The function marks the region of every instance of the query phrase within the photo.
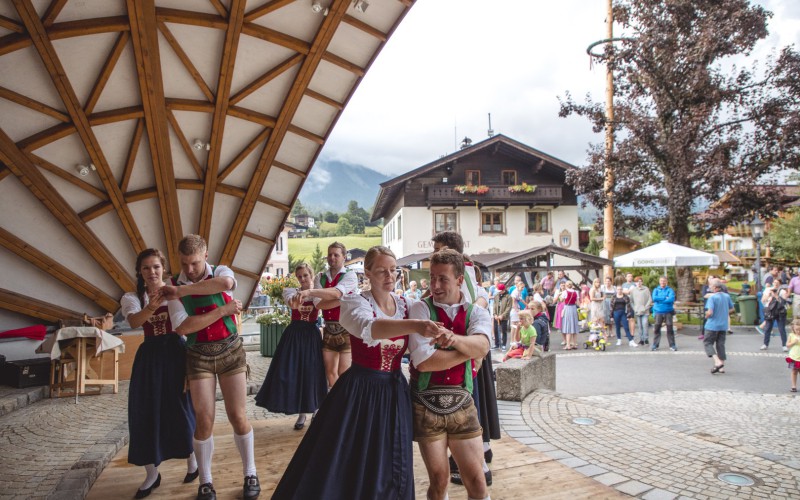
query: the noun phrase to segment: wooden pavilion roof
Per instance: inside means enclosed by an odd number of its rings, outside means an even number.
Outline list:
[[[310,0],[9,0],[0,3],[0,265],[4,269],[0,295],[0,329],[29,321],[52,321],[53,317],[116,311],[121,293],[134,290],[135,255],[149,246],[163,249],[172,271],[180,269],[176,244],[185,233],[198,233],[209,242],[209,261],[231,266],[238,276],[237,298],[249,301],[287,215],[333,127],[366,72],[415,0],[318,0],[319,13]]]

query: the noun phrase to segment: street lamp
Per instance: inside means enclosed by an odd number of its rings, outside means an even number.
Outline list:
[[[760,272],[761,268],[760,255],[761,251],[760,242],[764,235],[764,231],[765,223],[756,215],[749,225],[751,230],[752,238],[756,244],[755,276],[756,295],[758,295],[761,285]]]

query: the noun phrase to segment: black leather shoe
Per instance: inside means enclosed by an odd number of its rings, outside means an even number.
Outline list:
[[[205,483],[200,485],[198,489],[197,500],[216,500],[216,493],[213,487],[213,483]]]
[[[253,500],[257,498],[260,494],[261,490],[258,478],[255,474],[251,476],[246,476],[244,480],[243,491],[243,496],[244,500]]]
[[[183,480],[183,483],[190,483],[197,479],[199,475],[199,467],[193,472],[187,472]]]
[[[485,472],[485,477],[487,487],[492,485],[492,475],[491,470]]]
[[[135,495],[135,499],[141,499],[146,497],[151,494],[152,490],[160,486],[161,481],[161,477],[160,472],[155,482],[149,487],[145,489],[138,489]]]
[[[492,462],[493,457],[493,453],[492,449],[490,449],[484,452],[484,459],[488,465],[489,464]]]

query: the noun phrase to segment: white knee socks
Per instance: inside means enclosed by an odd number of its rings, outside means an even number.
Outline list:
[[[243,467],[243,472],[245,477],[249,476],[256,475],[256,470],[254,456],[254,447],[253,430],[252,429],[246,434],[242,435],[234,434],[234,439],[238,450],[242,459]]]
[[[199,480],[200,484],[212,483],[211,464],[214,447],[213,435],[204,441],[200,441],[196,439],[193,441],[197,464],[200,470]]]
[[[158,468],[153,464],[149,464],[144,466],[146,471],[146,477],[139,489],[144,490],[150,487],[154,484],[157,479],[158,475]]]
[[[195,454],[196,453],[192,452],[187,459],[187,472],[189,473],[193,473],[198,469],[198,465]]]

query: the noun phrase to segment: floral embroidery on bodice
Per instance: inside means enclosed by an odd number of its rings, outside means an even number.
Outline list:
[[[355,337],[351,338],[352,359],[353,363],[372,369],[387,372],[395,371],[400,369],[403,355],[406,351],[408,344],[408,336],[405,335],[388,339],[381,339],[377,345],[370,347],[361,339]],[[361,296],[369,301],[376,319],[402,319],[407,318],[407,312],[408,308],[405,300],[393,295],[396,303],[396,313],[391,317],[379,311],[370,294],[367,292]]]
[[[172,332],[172,329],[167,306],[162,304],[156,311],[142,326],[142,328],[146,337],[163,335]]]

